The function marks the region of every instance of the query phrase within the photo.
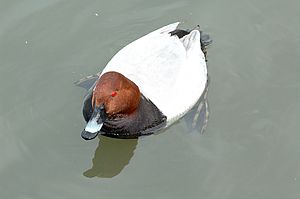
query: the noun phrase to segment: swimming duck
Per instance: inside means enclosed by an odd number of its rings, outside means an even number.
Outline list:
[[[122,138],[134,138],[144,135],[152,134],[158,130],[169,126],[184,115],[197,103],[206,87],[207,81],[207,73],[206,58],[204,49],[211,41],[207,35],[203,35],[202,32],[196,29],[190,31],[177,29],[179,22],[162,27],[134,41],[123,48],[111,59],[103,70],[99,75],[99,77],[84,100],[83,109],[83,116],[87,123],[86,127],[81,134],[82,138],[89,140],[94,138],[99,134],[111,137]]]

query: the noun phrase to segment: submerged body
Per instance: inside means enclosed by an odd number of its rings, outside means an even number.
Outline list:
[[[93,139],[98,133],[113,137],[126,138],[137,137],[141,135],[150,134],[159,129],[170,125],[181,117],[191,109],[197,102],[205,89],[207,81],[207,68],[204,54],[201,49],[200,34],[200,30],[193,30],[180,35],[175,33],[179,23],[174,23],[161,28],[144,36],[126,46],[117,53],[106,66],[100,75],[91,92],[85,99],[83,112],[85,119],[88,123],[82,134],[83,139]]]

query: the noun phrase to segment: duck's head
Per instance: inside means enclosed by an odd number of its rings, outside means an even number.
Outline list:
[[[107,72],[102,75],[97,81],[95,86],[93,90],[91,104],[92,105],[91,116],[85,128],[81,134],[82,138],[89,140],[95,138],[98,134],[106,120],[115,118],[120,117],[126,117],[135,112],[139,104],[141,98],[141,94],[139,89],[137,85],[123,75],[119,73],[115,72]]]

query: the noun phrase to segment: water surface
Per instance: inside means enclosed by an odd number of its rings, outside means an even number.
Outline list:
[[[221,198],[236,199],[245,198],[284,198],[295,199],[300,197],[300,122],[300,77],[299,2],[294,0],[241,1],[165,0],[140,1],[136,0],[95,1],[65,1],[61,0],[27,1],[0,1],[0,194],[0,198],[24,199],[35,198],[103,198],[107,199],[120,198],[204,198],[208,199]],[[214,42],[208,53],[208,61],[210,81],[208,96],[210,111],[209,122],[204,134],[190,128],[183,119],[159,135],[151,136],[136,140],[119,140],[104,138],[86,142],[80,138],[80,132],[85,125],[81,112],[82,101],[85,91],[73,85],[77,79],[99,72],[118,50],[135,39],[155,29],[175,21],[185,22],[180,26],[188,28],[200,24],[201,28],[212,35]]]

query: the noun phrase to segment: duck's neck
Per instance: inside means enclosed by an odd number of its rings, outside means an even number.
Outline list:
[[[136,111],[129,115],[124,115],[121,117],[111,118],[106,120],[101,130],[101,134],[107,136],[111,137],[124,138],[136,138],[139,136],[152,134],[159,129],[166,125],[166,116],[162,114],[162,112],[148,99],[141,94],[141,99],[138,107]]]

